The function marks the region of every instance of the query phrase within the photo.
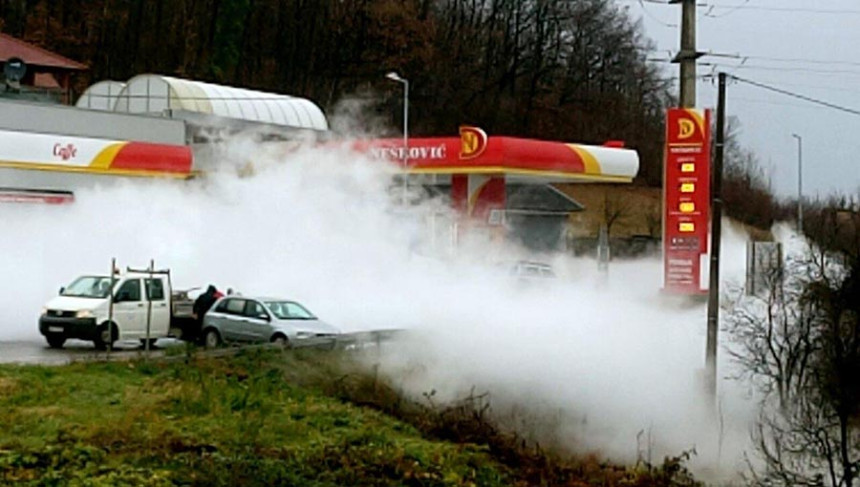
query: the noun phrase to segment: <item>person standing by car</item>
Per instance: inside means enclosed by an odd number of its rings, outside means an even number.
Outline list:
[[[196,319],[196,326],[195,335],[199,336],[203,326],[204,316],[219,298],[223,296],[223,294],[219,292],[215,286],[210,284],[205,292],[196,299],[193,306],[193,314]]]

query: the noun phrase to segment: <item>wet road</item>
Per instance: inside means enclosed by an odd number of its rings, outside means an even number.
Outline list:
[[[50,349],[43,338],[34,338],[18,340],[0,340],[0,364],[7,363],[56,365],[78,361],[103,360],[108,358],[106,351],[97,351],[91,341],[68,340],[62,349]],[[338,336],[336,344],[329,339],[308,339],[292,346],[296,348],[317,347],[328,349],[334,346],[347,350],[358,350],[369,347],[379,347],[384,343],[390,343],[404,331],[396,329],[381,329],[381,330],[347,333]],[[110,359],[115,360],[132,359],[142,357],[144,350],[139,341],[133,340],[124,342],[117,342],[110,355]],[[179,348],[175,355],[182,355],[186,343],[178,339],[158,339],[155,346],[150,352],[152,357],[164,356],[167,350]],[[228,347],[214,351],[206,351],[211,355],[228,354],[245,347]],[[271,346],[271,344],[262,344],[254,346]]]
[[[44,340],[34,339],[29,340],[7,341],[0,341],[0,363],[40,364],[53,365],[69,363],[75,361],[97,360],[106,358],[106,352],[96,350],[91,342],[72,340],[67,341],[63,349],[51,349]],[[118,342],[111,354],[114,359],[129,358],[135,358],[145,352],[138,341]],[[154,356],[163,354],[165,349],[183,345],[183,342],[168,339],[159,340],[151,352]]]

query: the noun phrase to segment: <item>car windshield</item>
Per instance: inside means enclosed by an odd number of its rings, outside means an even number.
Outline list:
[[[60,295],[70,297],[97,298],[105,298],[109,295],[111,283],[111,278],[102,276],[85,276],[77,279],[64,289]]]
[[[298,303],[287,301],[267,301],[265,304],[278,319],[295,320],[316,320],[317,318],[309,311]]]

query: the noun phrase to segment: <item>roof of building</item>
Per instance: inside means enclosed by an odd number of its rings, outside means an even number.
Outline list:
[[[95,110],[108,111],[113,111],[117,99],[126,85],[124,82],[109,80],[105,80],[89,86],[79,98],[76,103],[76,107]]]
[[[0,62],[4,62],[14,58],[19,58],[29,65],[56,68],[68,70],[86,70],[87,66],[83,64],[19,39],[0,32]]]
[[[158,75],[140,75],[129,80],[114,104],[113,110],[119,112],[142,113],[162,113],[166,111],[182,111],[214,115],[227,118],[290,127],[324,131],[328,130],[328,123],[322,110],[311,101],[303,98],[244,89]]]

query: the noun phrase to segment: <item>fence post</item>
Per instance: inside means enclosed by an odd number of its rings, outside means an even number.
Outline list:
[[[107,326],[108,328],[107,356],[109,359],[112,348],[113,311],[114,299],[114,287],[116,283],[115,277],[116,263],[116,258],[112,258],[111,262],[110,277],[109,299],[108,320]]]
[[[150,349],[152,302],[151,295],[151,286],[153,285],[154,259],[151,259],[149,269],[149,279],[145,283],[144,288],[147,301],[146,339],[145,340],[145,356],[149,359]]]
[[[599,230],[598,239],[597,252],[599,276],[600,281],[604,283],[608,280],[610,260],[611,260],[611,251],[610,242],[607,225],[602,223]]]

